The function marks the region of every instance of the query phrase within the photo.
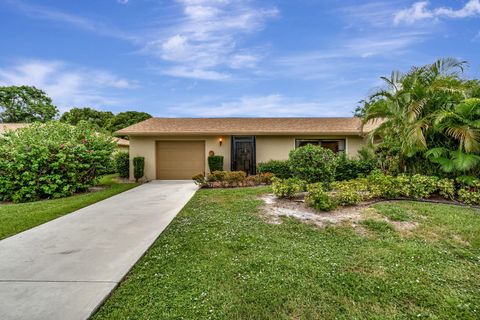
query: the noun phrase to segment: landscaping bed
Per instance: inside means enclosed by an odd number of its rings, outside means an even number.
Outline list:
[[[472,209],[455,206],[402,201],[375,204],[362,207],[361,217],[355,218],[356,228],[349,222],[325,223],[320,227],[287,217],[278,217],[277,223],[273,224],[266,220],[265,203],[262,199],[272,191],[267,187],[228,189],[201,189],[156,241],[92,319],[388,319],[478,319],[480,310],[478,295],[480,291],[480,214]],[[337,215],[335,211],[327,213],[310,212],[319,216]],[[405,225],[403,229],[397,228],[396,223]]]

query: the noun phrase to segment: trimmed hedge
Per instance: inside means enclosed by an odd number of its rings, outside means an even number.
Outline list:
[[[290,165],[288,160],[271,160],[266,162],[258,164],[258,172],[261,173],[270,173],[281,179],[285,179],[290,178],[293,176],[292,172],[290,168]]]
[[[144,176],[144,165],[145,161],[144,157],[137,157],[133,158],[134,173],[134,177],[136,181],[136,182]]]
[[[198,185],[202,187],[209,188],[223,188],[240,187],[255,186],[263,184],[270,184],[273,178],[273,174],[269,173],[260,174],[260,175],[247,176],[244,171],[214,171],[206,176],[202,173],[193,176],[192,179]]]
[[[116,172],[118,173],[121,178],[129,178],[129,153],[127,152],[119,152],[114,155],[114,163]]]
[[[210,172],[219,171],[223,171],[224,165],[224,157],[222,156],[214,155],[208,157],[208,163],[210,171]]]
[[[84,190],[93,185],[98,177],[105,174],[111,164],[112,154],[116,146],[111,137],[98,133],[85,123],[80,123],[77,127],[58,122],[52,122],[44,124],[34,123],[28,127],[6,133],[0,140],[0,201],[28,202],[41,199],[65,197]]]

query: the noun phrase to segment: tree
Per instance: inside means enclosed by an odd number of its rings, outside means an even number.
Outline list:
[[[73,125],[77,125],[81,121],[85,121],[89,123],[98,129],[105,129],[109,126],[110,121],[114,116],[112,112],[108,111],[101,111],[97,110],[87,107],[83,108],[73,108],[66,112],[60,117],[60,121],[66,123]]]
[[[130,111],[121,112],[116,115],[110,119],[108,126],[108,130],[114,132],[129,126],[148,119],[152,117],[150,114],[144,112]]]
[[[24,122],[28,123],[35,122],[46,122],[54,119],[58,115],[58,111],[57,107],[53,105],[51,98],[47,96],[45,92],[32,86],[8,86],[4,87],[0,87],[0,122],[8,122],[17,123]]]
[[[458,168],[472,168],[476,165],[474,153],[478,152],[474,147],[478,138],[478,130],[475,126],[479,114],[472,113],[467,117],[467,113],[475,109],[476,104],[471,108],[459,106],[468,98],[478,95],[480,92],[477,80],[466,80],[461,77],[466,63],[452,58],[438,60],[432,64],[420,67],[414,67],[407,73],[393,72],[390,78],[382,77],[386,84],[385,88],[372,95],[365,102],[362,110],[357,112],[363,115],[363,124],[373,121],[377,121],[381,124],[369,134],[371,143],[377,149],[384,149],[395,150],[401,171],[430,173],[437,168],[443,169],[448,172],[454,172]],[[457,166],[448,171],[437,159],[446,157],[446,153],[455,158]],[[452,153],[457,150],[462,153]],[[471,153],[471,157],[464,156]],[[372,143],[376,140],[380,143]]]

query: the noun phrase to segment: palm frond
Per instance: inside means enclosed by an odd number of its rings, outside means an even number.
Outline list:
[[[460,150],[455,151],[451,152],[452,158],[452,160],[454,164],[456,169],[460,171],[467,171],[472,169],[480,163],[480,156],[472,154],[465,153]]]

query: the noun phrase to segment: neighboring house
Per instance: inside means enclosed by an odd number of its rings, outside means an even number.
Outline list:
[[[255,175],[256,167],[259,163],[274,159],[280,160],[287,159],[289,152],[293,149],[310,143],[331,149],[336,152],[344,152],[350,156],[356,156],[358,152],[365,144],[364,132],[368,132],[371,128],[365,127],[362,133],[360,118],[355,118],[152,118],[117,131],[117,135],[128,135],[130,139],[130,158],[141,156],[145,158],[145,176],[148,180],[157,179],[189,179],[195,174],[208,171],[207,157],[211,153],[224,156],[224,170],[241,170]]]
[[[117,146],[117,151],[122,152],[129,152],[129,140],[124,139],[116,137],[115,137],[112,139],[116,142]]]
[[[2,134],[8,131],[12,131],[29,126],[29,124],[27,123],[0,123],[0,136],[4,135]],[[117,151],[129,152],[129,141],[125,139],[115,137],[112,139],[116,142],[117,146]]]
[[[24,123],[0,123],[0,136],[9,131],[13,131],[22,128],[26,127],[30,124]]]

